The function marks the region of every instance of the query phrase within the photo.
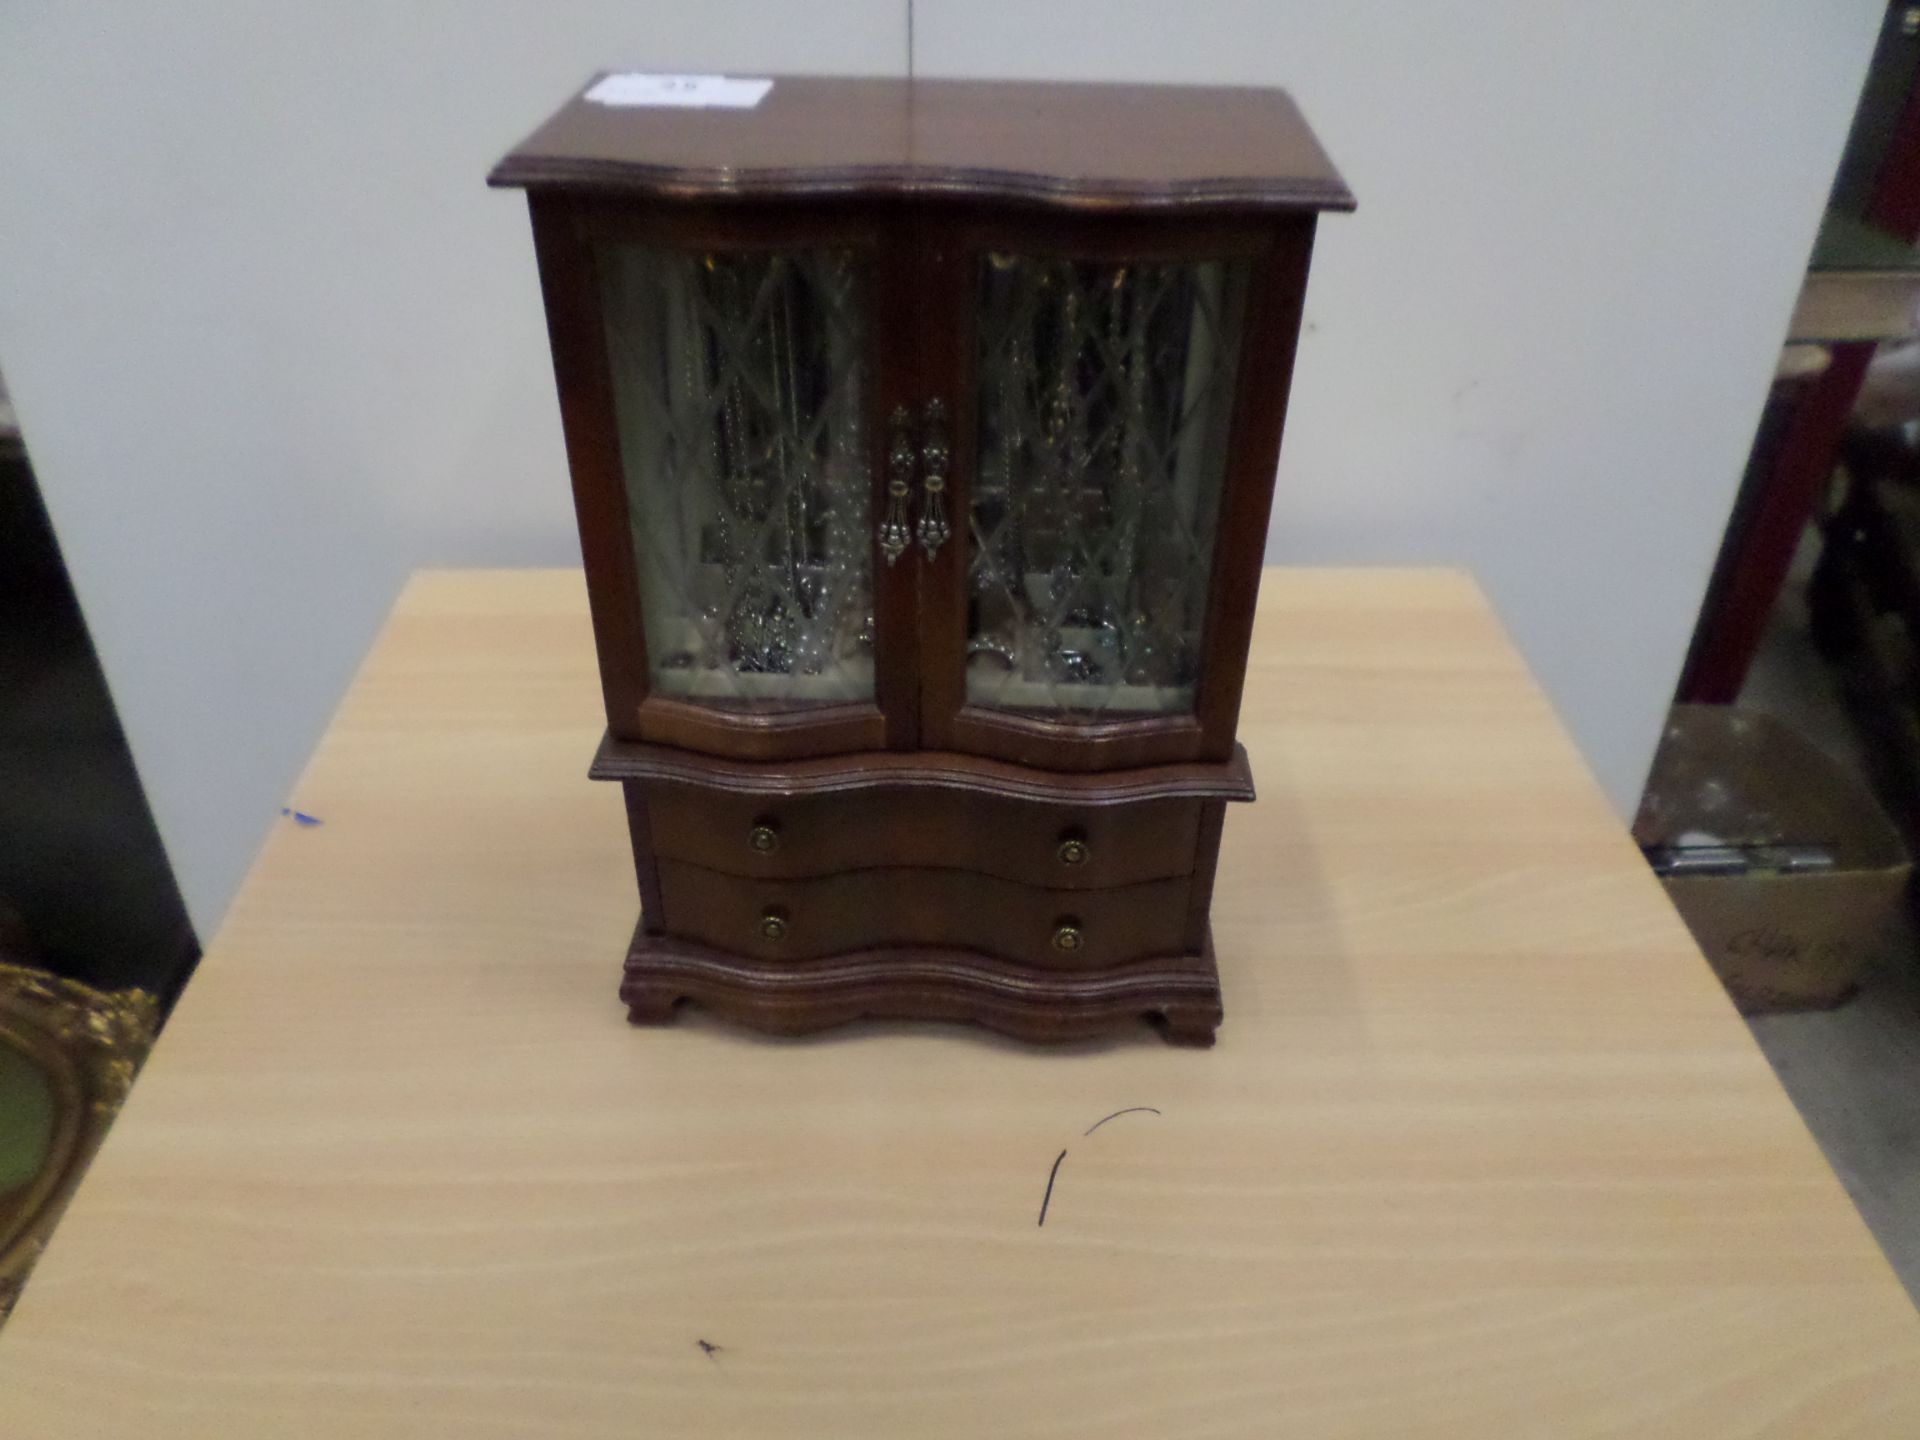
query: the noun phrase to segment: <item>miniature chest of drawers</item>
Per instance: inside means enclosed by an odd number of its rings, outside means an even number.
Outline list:
[[[686,999],[763,1029],[798,1032],[869,1014],[971,1019],[1029,1039],[1071,1038],[1157,1018],[1171,1039],[1208,1043],[1223,1013],[1207,918],[1225,805],[1254,795],[1235,728],[1316,215],[1353,202],[1290,100],[1278,91],[786,77],[744,107],[605,103],[591,86],[500,162],[491,183],[527,190],[587,576],[608,727],[591,775],[623,785],[643,906],[620,991],[635,1021],[663,1021]]]

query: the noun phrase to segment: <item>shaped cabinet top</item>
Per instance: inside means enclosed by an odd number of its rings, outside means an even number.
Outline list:
[[[1034,204],[1070,210],[1223,211],[1352,210],[1354,199],[1287,93],[1273,89],[782,76],[754,103],[745,105],[611,104],[587,98],[591,83],[499,163],[489,181],[501,187],[580,187],[678,199],[791,196],[944,197]]]

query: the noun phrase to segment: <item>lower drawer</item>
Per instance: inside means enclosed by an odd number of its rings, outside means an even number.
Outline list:
[[[880,868],[800,880],[776,880],[734,876],[663,858],[657,868],[665,933],[755,958],[801,960],[895,945],[933,946],[977,951],[1034,966],[1058,969],[1096,969],[1153,956],[1184,953],[1191,876],[1182,876],[1098,891],[1043,889],[961,870]]]

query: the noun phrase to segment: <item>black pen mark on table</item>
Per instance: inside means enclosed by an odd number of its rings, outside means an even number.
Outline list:
[[[1044,1226],[1058,1174],[1068,1152],[1063,1148],[1055,1160],[1050,1170],[1036,1226]],[[1103,1117],[1083,1132],[1083,1136],[1089,1136],[1109,1121],[1124,1115],[1135,1113],[1148,1113],[1158,1116],[1163,1113],[1155,1107],[1142,1105],[1122,1108]]]
[[[1038,1226],[1044,1226],[1048,1208],[1059,1168],[1067,1155],[1067,1150],[1063,1148],[1054,1162],[1050,1171],[1037,1223]]]
[[[1097,1121],[1084,1132],[1084,1136],[1089,1136],[1109,1121],[1124,1115],[1135,1113],[1150,1113],[1157,1116],[1163,1113],[1156,1108],[1149,1106],[1134,1106],[1117,1110]]]

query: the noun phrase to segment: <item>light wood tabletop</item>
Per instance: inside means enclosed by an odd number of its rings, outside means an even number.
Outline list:
[[[614,992],[637,902],[617,790],[583,778],[602,723],[581,578],[570,572],[429,573],[413,580],[289,803],[322,822],[276,829],[0,1341],[0,1433],[26,1437],[907,1437],[1816,1437],[1920,1435],[1920,1320],[1471,581],[1449,572],[1272,572],[1267,575],[1242,726],[1262,798],[1229,811],[1214,917],[1227,1014],[1214,1051],[1173,1049],[1152,1034],[1046,1051],[955,1026],[873,1022],[795,1042],[756,1038],[694,1013],[667,1030],[632,1030]]]

